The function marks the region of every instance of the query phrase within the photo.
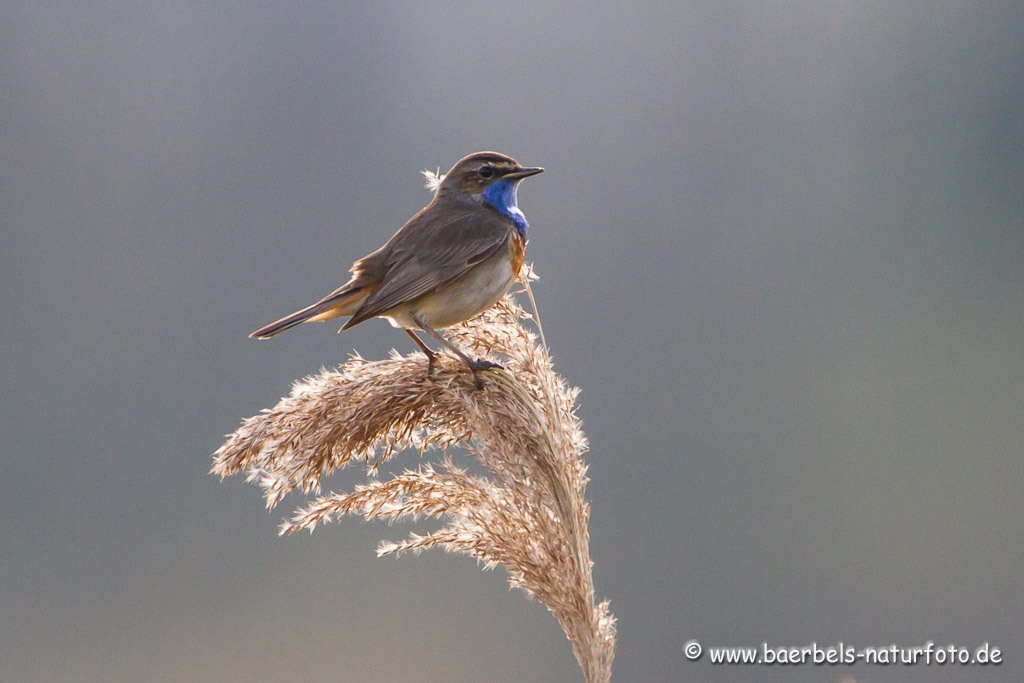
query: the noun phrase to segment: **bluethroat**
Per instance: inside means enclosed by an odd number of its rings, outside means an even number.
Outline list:
[[[348,282],[315,303],[253,332],[250,337],[266,339],[304,322],[328,320],[350,315],[339,332],[374,317],[383,317],[406,331],[428,358],[428,377],[432,372],[435,355],[413,330],[423,331],[456,353],[476,376],[476,371],[495,366],[492,362],[472,359],[438,331],[479,314],[499,300],[517,277],[523,260],[528,224],[517,204],[517,190],[520,180],[544,171],[538,167],[523,167],[511,157],[493,152],[479,152],[460,159],[439,181],[432,201],[404,224],[382,247],[355,262]]]

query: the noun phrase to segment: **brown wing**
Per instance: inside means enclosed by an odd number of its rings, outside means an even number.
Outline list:
[[[386,312],[394,307],[414,300],[452,281],[502,247],[512,234],[513,228],[510,222],[496,212],[482,206],[435,202],[411,219],[386,245],[388,268],[379,285],[362,303],[360,307],[342,329],[347,329],[365,320]]]

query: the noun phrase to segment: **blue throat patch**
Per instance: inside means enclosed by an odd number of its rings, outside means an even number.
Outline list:
[[[494,209],[511,219],[520,235],[525,237],[528,228],[528,224],[524,214],[517,206],[517,188],[519,179],[499,179],[487,186],[481,195],[482,199]]]

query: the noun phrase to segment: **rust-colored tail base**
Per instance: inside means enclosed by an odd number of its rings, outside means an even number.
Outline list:
[[[251,333],[250,338],[266,339],[272,337],[297,325],[309,321],[323,321],[354,314],[363,300],[374,288],[373,286],[364,286],[353,289],[344,289],[332,294],[318,302],[282,318]]]

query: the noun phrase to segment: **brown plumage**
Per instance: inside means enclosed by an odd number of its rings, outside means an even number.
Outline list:
[[[408,221],[382,247],[354,263],[351,280],[317,302],[253,332],[250,337],[266,339],[306,321],[321,321],[350,316],[339,332],[373,317],[384,317],[411,334],[433,363],[433,354],[411,331],[424,330],[457,353],[474,371],[485,365],[469,358],[437,331],[481,313],[499,300],[517,276],[524,257],[526,222],[516,205],[515,190],[519,181],[544,169],[523,167],[510,157],[494,152],[480,152],[463,158],[441,179],[432,201]]]

